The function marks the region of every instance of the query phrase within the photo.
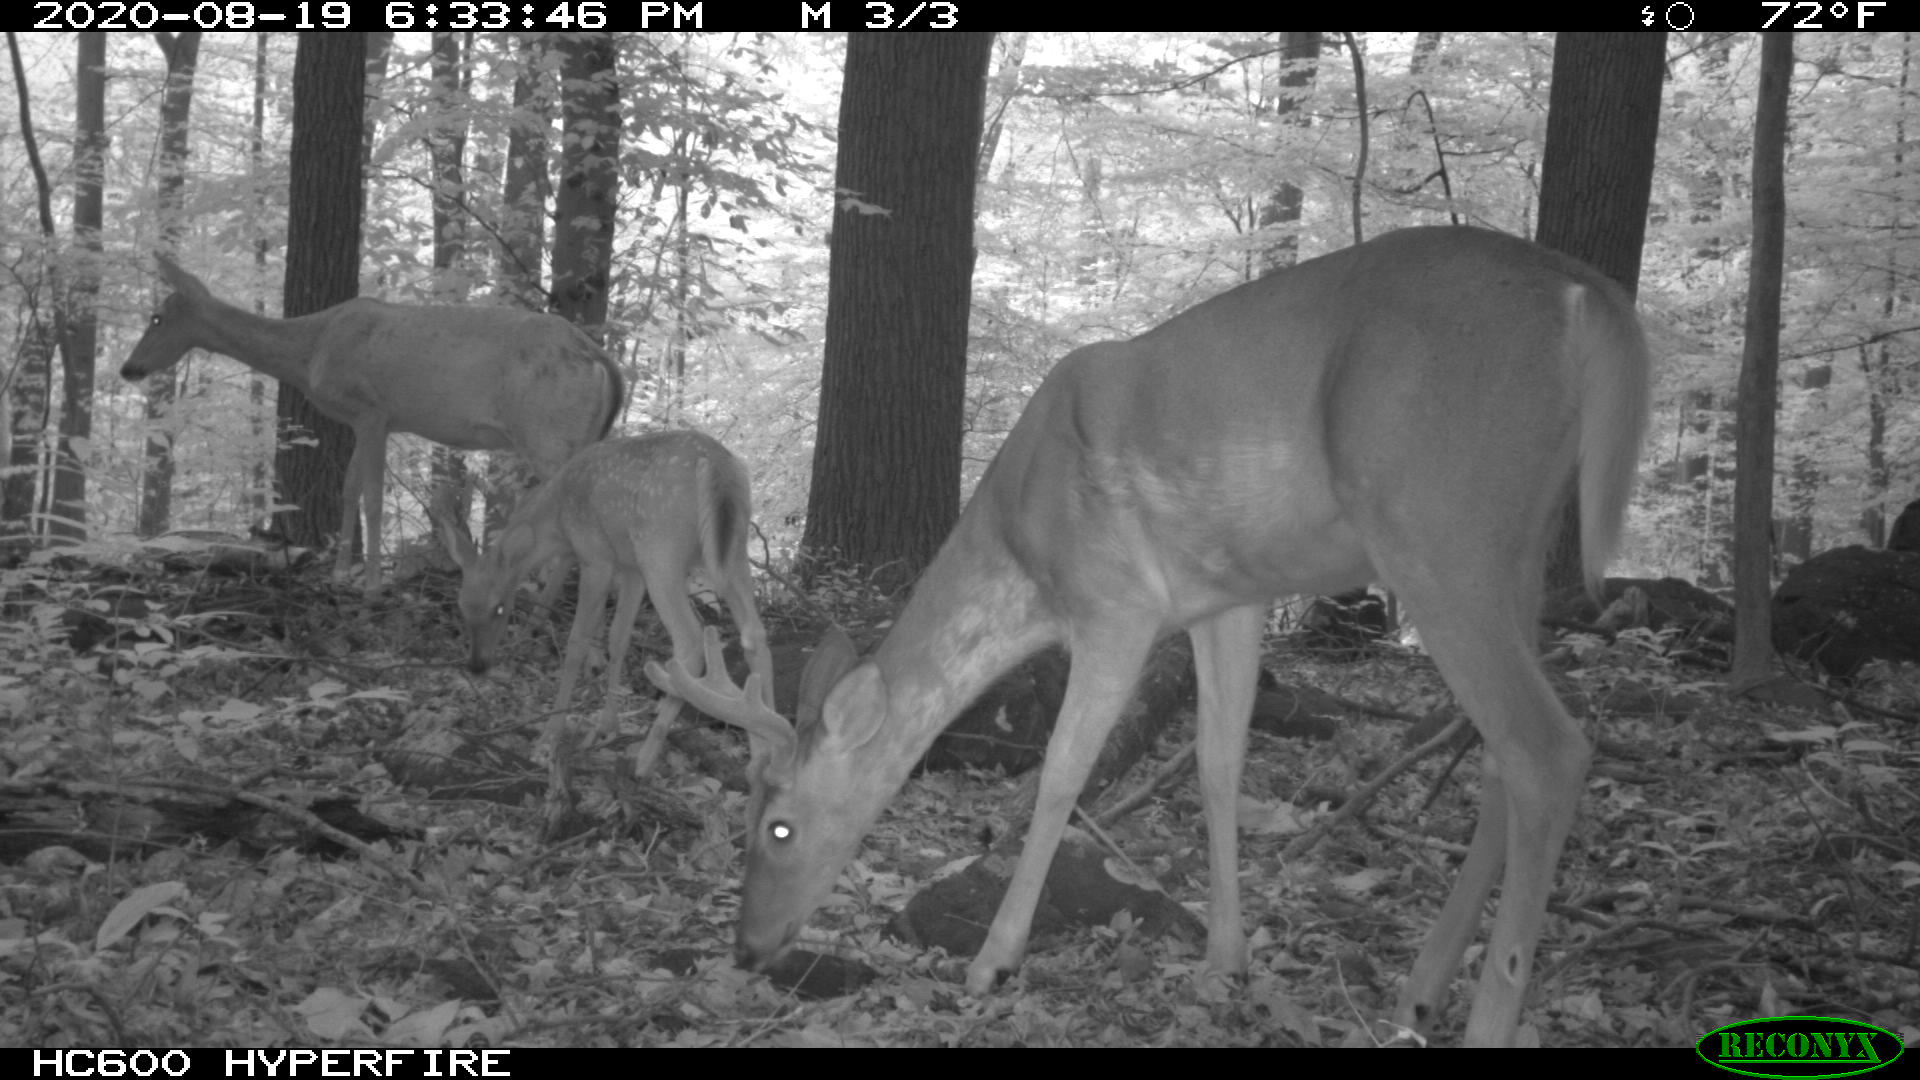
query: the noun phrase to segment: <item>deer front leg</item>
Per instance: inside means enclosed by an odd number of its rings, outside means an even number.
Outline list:
[[[598,634],[614,572],[611,564],[583,564],[579,599],[561,670],[549,731],[551,753],[543,839],[552,841],[564,834],[566,821],[572,812],[571,769],[575,747],[575,730],[570,719],[570,706],[575,683]]]
[[[1268,607],[1263,603],[1229,610],[1190,628],[1197,682],[1197,764],[1209,839],[1210,895],[1208,913],[1207,965],[1210,976],[1237,976],[1245,973],[1247,961],[1237,877],[1237,804],[1258,670],[1260,634]]]
[[[1107,625],[1072,644],[1073,659],[1068,686],[1045,757],[1036,805],[1017,868],[979,954],[968,967],[966,985],[970,994],[989,993],[1000,977],[1017,967],[1024,954],[1035,909],[1068,818],[1114,723],[1130,698],[1153,639],[1153,621],[1134,619],[1134,626]]]
[[[645,583],[637,571],[620,571],[617,576],[617,601],[609,635],[606,692],[597,738],[603,739],[615,731],[620,706],[626,691],[623,676],[625,659],[629,649],[639,609],[647,594]]]

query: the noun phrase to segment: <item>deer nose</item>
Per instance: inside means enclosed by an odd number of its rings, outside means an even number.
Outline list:
[[[800,926],[798,920],[773,929],[770,933],[750,928],[748,919],[744,917],[736,929],[735,961],[738,967],[753,971],[764,971],[786,953],[797,937]]]

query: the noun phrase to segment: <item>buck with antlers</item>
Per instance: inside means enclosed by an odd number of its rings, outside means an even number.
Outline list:
[[[484,555],[477,552],[465,529],[437,514],[434,519],[446,548],[465,574],[458,602],[470,643],[470,668],[477,673],[488,670],[511,612],[514,591],[531,569],[563,555],[577,559],[581,567],[580,596],[560,675],[549,733],[552,754],[545,831],[550,838],[560,831],[572,804],[569,779],[573,740],[567,714],[575,682],[603,619],[609,588],[618,581],[618,603],[613,617],[602,728],[612,727],[622,683],[622,666],[641,601],[649,595],[672,640],[674,661],[683,668],[702,659],[700,624],[686,593],[689,574],[698,566],[709,587],[724,598],[737,626],[753,677],[766,689],[761,705],[771,709],[771,653],[754,602],[745,546],[752,508],[747,469],[715,439],[682,429],[607,440],[580,451],[551,478],[525,496]],[[633,775],[644,776],[658,759],[683,699],[669,691],[634,761]]]
[[[321,412],[352,427],[355,443],[346,473],[336,573],[343,577],[349,572],[353,532],[364,500],[366,588],[372,594],[382,585],[381,548],[387,435],[410,432],[459,450],[514,450],[543,478],[551,477],[572,454],[605,436],[626,398],[625,382],[611,358],[578,327],[556,316],[502,307],[402,306],[359,297],[310,315],[285,320],[259,316],[216,299],[200,280],[163,256],[156,256],[162,276],[175,291],[160,306],[120,373],[132,381],[171,366],[196,347],[226,355],[300,389]]]
[[[742,964],[762,968],[788,949],[882,810],[942,728],[998,675],[1048,642],[1072,649],[1070,681],[1047,752],[1030,831],[1011,886],[966,979],[971,992],[986,992],[1022,959],[1033,911],[1070,810],[1156,639],[1185,628],[1192,640],[1198,677],[1198,759],[1211,866],[1208,967],[1219,974],[1246,970],[1237,880],[1236,804],[1264,620],[1274,597],[1380,582],[1401,595],[1441,673],[1485,738],[1481,810],[1469,853],[1401,998],[1399,1019],[1422,1028],[1435,1017],[1503,864],[1502,895],[1465,1036],[1475,1045],[1513,1042],[1553,876],[1590,760],[1590,746],[1538,670],[1532,646],[1546,548],[1568,480],[1576,479],[1586,575],[1596,581],[1619,536],[1645,420],[1649,361],[1629,296],[1589,267],[1526,241],[1468,227],[1408,229],[1280,271],[1211,299],[1132,340],[1084,347],[1063,359],[1035,393],[885,642],[862,662],[841,637],[816,652],[798,731],[766,707],[752,681],[742,695],[708,659],[706,680],[648,665],[653,681],[746,729],[759,744],[737,948]]]

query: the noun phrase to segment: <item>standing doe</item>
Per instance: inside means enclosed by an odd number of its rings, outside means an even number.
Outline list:
[[[1247,968],[1237,884],[1236,806],[1263,624],[1273,598],[1381,582],[1402,597],[1441,673],[1484,737],[1481,808],[1470,851],[1400,999],[1399,1020],[1423,1028],[1435,1018],[1503,864],[1502,894],[1466,1033],[1469,1044],[1513,1042],[1557,861],[1576,811],[1591,748],[1536,666],[1534,636],[1547,544],[1570,480],[1576,480],[1586,575],[1595,582],[1618,539],[1644,430],[1649,361],[1629,296],[1588,266],[1526,241],[1468,227],[1408,229],[1268,275],[1203,303],[1132,340],[1087,346],[1064,358],[1035,393],[886,641],[864,662],[840,639],[817,650],[809,680],[828,689],[798,731],[707,663],[706,680],[649,665],[650,679],[749,731],[760,744],[736,953],[743,964],[761,969],[784,953],[932,740],[969,701],[1024,656],[1057,641],[1072,649],[1070,681],[1045,758],[1034,815],[1017,871],[966,982],[981,994],[1020,962],[1045,875],[1074,802],[1156,639],[1184,628],[1192,639],[1198,678],[1198,760],[1210,855],[1209,969],[1227,975]]]
[[[223,354],[298,388],[323,413],[352,427],[355,441],[345,480],[336,574],[344,578],[350,567],[353,532],[364,499],[366,588],[370,594],[380,589],[386,441],[390,432],[412,433],[460,450],[514,450],[543,479],[550,478],[576,451],[604,437],[625,401],[625,382],[610,357],[578,327],[556,316],[503,307],[403,306],[359,297],[307,316],[281,320],[256,315],[213,297],[203,282],[162,255],[155,255],[162,275],[173,289],[120,371],[123,378],[134,381],[175,364],[193,347]]]
[[[477,552],[465,529],[437,516],[435,520],[446,548],[465,573],[458,604],[469,635],[471,671],[487,671],[509,618],[516,587],[532,568],[565,555],[581,564],[580,594],[558,685],[549,733],[552,752],[545,832],[556,835],[571,807],[569,776],[572,746],[568,713],[574,685],[604,616],[609,587],[617,580],[619,588],[610,641],[602,730],[612,726],[622,682],[622,666],[641,601],[649,595],[672,640],[675,664],[694,665],[702,660],[700,624],[686,593],[689,574],[698,566],[708,586],[724,598],[738,627],[751,672],[765,689],[762,707],[771,708],[771,653],[754,602],[745,546],[751,515],[750,481],[744,465],[717,441],[697,431],[679,430],[606,440],[579,452],[550,479],[526,495],[484,554]],[[634,762],[634,775],[645,775],[658,759],[683,699],[669,691]]]

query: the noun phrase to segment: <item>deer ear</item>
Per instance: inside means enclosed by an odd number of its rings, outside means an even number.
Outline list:
[[[859,660],[857,649],[843,630],[836,625],[823,637],[805,666],[801,678],[796,717],[798,726],[818,722],[827,697],[841,679]]]
[[[470,572],[478,557],[478,553],[466,530],[441,513],[429,511],[429,516],[449,557],[465,572]]]
[[[878,734],[887,719],[888,689],[877,665],[866,661],[857,665],[836,683],[821,709],[821,720],[830,738],[848,750],[861,746]]]
[[[196,277],[182,268],[165,254],[155,251],[155,259],[163,279],[176,292],[188,293],[196,296],[209,295],[208,291],[202,282]]]

